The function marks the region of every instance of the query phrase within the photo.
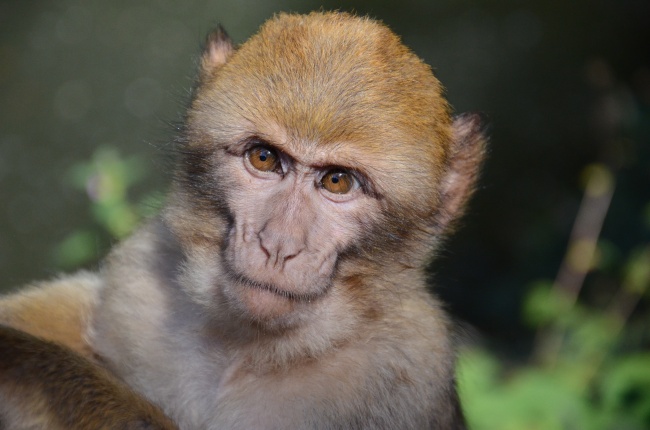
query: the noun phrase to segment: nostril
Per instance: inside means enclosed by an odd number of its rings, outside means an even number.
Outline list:
[[[260,239],[259,244],[261,249],[265,254],[268,260],[270,258],[271,254],[268,249],[264,246],[263,242]]]
[[[300,252],[300,251],[291,255],[286,256],[285,255],[283,259],[285,263],[290,260],[296,257]]]

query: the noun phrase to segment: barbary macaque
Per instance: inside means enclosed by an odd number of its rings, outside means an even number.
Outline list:
[[[98,273],[85,273],[34,286],[0,301],[0,322],[13,328],[0,330],[0,403],[6,428],[57,428],[49,425],[69,413],[56,396],[64,394],[79,403],[78,420],[91,413],[98,424],[105,409],[106,428],[140,428],[109,426],[114,417],[140,420],[157,429],[169,425],[154,412],[158,406],[181,429],[460,429],[465,427],[454,383],[454,352],[450,323],[440,303],[427,292],[425,269],[461,213],[474,188],[486,144],[478,115],[452,115],[432,70],[380,22],[343,13],[314,13],[307,15],[278,14],[245,43],[236,48],[221,28],[209,35],[200,63],[198,80],[177,142],[179,156],[172,187],[163,212],[112,251]],[[109,394],[96,396],[94,410],[82,404],[86,392],[97,387]],[[58,377],[39,365],[39,360],[63,368]],[[78,370],[79,384],[69,383]]]

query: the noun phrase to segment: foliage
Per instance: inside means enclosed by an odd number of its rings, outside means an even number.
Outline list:
[[[558,429],[637,430],[650,428],[650,352],[641,351],[635,337],[640,329],[645,330],[647,316],[632,320],[633,310],[650,295],[650,243],[645,243],[617,262],[606,256],[614,254],[614,244],[598,239],[599,223],[593,223],[594,215],[604,217],[607,206],[602,206],[600,215],[593,203],[614,189],[611,176],[603,166],[591,166],[586,172],[590,179],[582,206],[592,221],[578,217],[563,265],[555,281],[541,281],[531,284],[523,308],[523,318],[536,332],[535,344],[529,360],[522,364],[507,366],[485,349],[476,347],[462,351],[459,362],[459,386],[470,428],[474,430],[554,430]],[[614,275],[615,291],[609,291],[609,299],[594,304],[582,290],[598,290],[598,274]],[[584,228],[590,221],[595,229]],[[584,246],[592,241],[596,246]]]
[[[97,254],[98,242],[126,237],[142,219],[156,213],[162,203],[162,195],[158,193],[150,193],[133,203],[129,191],[147,176],[146,164],[142,158],[134,156],[125,159],[113,148],[104,147],[97,150],[91,160],[74,165],[68,175],[67,181],[75,188],[85,191],[91,201],[91,209],[95,225],[77,230],[64,239],[54,252],[58,265],[64,268],[72,268],[93,260]]]

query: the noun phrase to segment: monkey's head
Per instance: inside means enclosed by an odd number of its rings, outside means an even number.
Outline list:
[[[373,300],[373,280],[412,270],[421,271],[471,193],[483,151],[483,141],[476,116],[464,116],[452,121],[441,87],[430,68],[404,46],[386,26],[372,20],[339,13],[313,13],[306,16],[282,14],[270,20],[247,42],[236,50],[222,29],[209,35],[201,62],[199,81],[187,117],[181,143],[182,158],[168,219],[189,257],[185,274],[191,278],[191,295],[213,308],[225,300],[245,318],[270,327],[298,324],[305,315],[326,309],[328,301]]]

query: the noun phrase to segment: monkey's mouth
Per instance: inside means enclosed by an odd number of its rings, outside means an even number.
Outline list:
[[[286,290],[270,283],[259,282],[251,279],[242,274],[237,274],[233,277],[235,282],[249,289],[257,290],[271,293],[274,295],[292,302],[301,302],[308,303],[316,300],[324,295],[327,291],[329,287],[320,288],[319,291],[308,293],[298,293]]]

